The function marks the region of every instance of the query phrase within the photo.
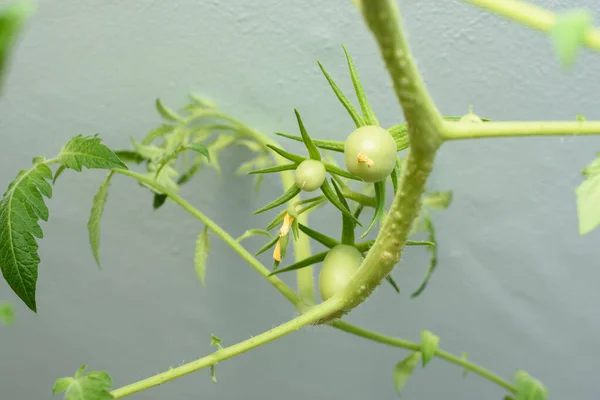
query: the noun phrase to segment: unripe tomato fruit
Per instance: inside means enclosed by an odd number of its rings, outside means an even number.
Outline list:
[[[324,182],[326,175],[326,170],[324,164],[317,160],[308,159],[301,162],[296,169],[295,176],[295,183],[297,187],[307,192],[312,192],[319,188]]]
[[[319,284],[320,294],[323,301],[327,300],[344,289],[347,285],[351,278],[358,270],[363,260],[363,257],[359,250],[352,246],[346,245],[337,245],[330,250],[323,261],[319,279]]]
[[[397,149],[396,144],[391,134],[386,130],[377,126],[365,126],[357,129],[350,134],[346,140],[344,146],[344,152],[345,164],[348,171],[367,182],[374,182],[383,180],[388,177],[396,165],[397,153]]]

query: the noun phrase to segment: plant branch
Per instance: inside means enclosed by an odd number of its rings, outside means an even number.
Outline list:
[[[302,300],[295,291],[294,291],[276,276],[269,276],[271,271],[266,267],[251,254],[238,242],[218,225],[201,212],[178,195],[163,187],[153,180],[145,176],[130,170],[114,169],[113,171],[120,174],[134,178],[139,182],[143,183],[164,194],[203,223],[237,253],[261,275],[265,278],[280,292],[291,302],[298,308],[306,307]]]
[[[418,343],[383,335],[348,323],[340,320],[337,320],[330,325],[345,332],[377,342],[414,351],[420,351],[422,346]],[[462,366],[466,370],[471,371],[497,384],[510,392],[515,393],[517,389],[507,381],[499,377],[490,371],[478,365],[439,349],[434,352],[435,356],[443,359],[451,363]]]
[[[487,10],[504,17],[543,32],[547,32],[553,28],[556,21],[556,14],[541,7],[525,2],[517,0],[462,0],[466,2]],[[588,47],[595,50],[600,50],[600,29],[594,28],[590,28],[585,32],[584,39],[584,44]]]
[[[560,136],[583,135],[595,135],[600,134],[600,122],[594,121],[533,121],[529,122],[496,122],[474,123],[445,122],[445,128],[442,135],[445,140],[460,140],[478,138],[491,138],[506,137],[529,136]]]
[[[303,314],[277,327],[246,340],[229,347],[220,349],[209,355],[192,362],[183,365],[112,391],[111,393],[115,399],[119,399],[159,385],[173,380],[199,370],[216,364],[227,359],[229,359],[291,333],[297,331],[303,327],[316,322],[339,310],[340,304],[334,300],[330,300],[312,308]]]

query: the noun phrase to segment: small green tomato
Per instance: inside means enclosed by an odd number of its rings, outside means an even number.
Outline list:
[[[351,278],[358,270],[363,260],[363,257],[359,250],[352,246],[346,245],[337,245],[330,250],[323,261],[319,279],[319,284],[320,294],[323,301],[327,300],[344,289],[347,285]]]
[[[304,191],[309,192],[317,190],[323,183],[326,177],[326,170],[324,164],[316,160],[308,159],[301,162],[296,169],[295,176],[295,182],[296,186]]]
[[[396,165],[397,153],[397,149],[396,144],[391,134],[386,130],[377,126],[365,126],[357,129],[350,134],[346,140],[344,146],[344,152],[345,164],[348,171],[367,182],[376,182],[386,179],[390,174]]]

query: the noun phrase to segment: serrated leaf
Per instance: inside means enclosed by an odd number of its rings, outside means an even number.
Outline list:
[[[4,324],[5,325],[12,325],[14,321],[14,312],[13,307],[11,304],[5,303],[0,303],[0,323]]]
[[[248,238],[259,235],[267,236],[267,237],[271,238],[271,236],[269,232],[265,230],[257,229],[251,229],[246,231],[246,232],[236,239],[237,242],[240,242]]]
[[[270,239],[270,241],[255,253],[255,256],[257,256],[263,253],[268,250],[274,246],[275,246],[279,239],[279,235],[278,237],[277,235]]]
[[[110,169],[115,168],[128,170],[128,168],[113,151],[101,143],[101,139],[96,136],[88,136],[78,135],[73,138],[63,146],[57,157],[59,162],[66,167],[77,171],[81,171],[83,167],[91,169]]]
[[[530,376],[526,371],[517,371],[514,377],[516,391],[515,396],[515,400],[547,400],[548,392],[547,388],[539,381]]]
[[[354,223],[354,219],[350,218],[346,214],[342,214],[342,224],[341,243],[348,245],[354,245],[355,239],[355,230],[356,224]],[[332,180],[332,184],[340,201],[345,208],[350,209],[347,202],[336,182],[336,180]]]
[[[428,207],[432,209],[442,210],[448,208],[451,203],[453,196],[453,191],[444,191],[440,192],[430,193],[425,196],[423,201],[423,205]]]
[[[423,218],[426,228],[429,233],[428,238],[428,242],[435,244],[427,248],[430,253],[430,263],[424,278],[418,289],[411,295],[411,298],[414,298],[420,295],[425,289],[431,277],[437,266],[438,260],[437,247],[437,243],[434,224],[430,216],[425,212]]]
[[[424,329],[421,333],[421,342],[422,364],[423,368],[431,361],[435,354],[438,348],[440,338],[434,334]]]
[[[28,170],[22,170],[9,185],[0,204],[0,268],[6,281],[13,290],[32,311],[36,312],[36,302],[35,298],[39,259],[37,239],[44,238],[38,220],[48,221],[49,214],[43,198],[52,198],[52,186],[48,183],[52,178],[52,172],[46,164],[39,164]]]
[[[400,291],[400,290],[397,284],[394,280],[390,275],[389,275],[385,278],[386,280],[399,295]]]
[[[253,214],[258,214],[279,206],[292,199],[300,193],[301,189],[296,186],[297,185],[292,185],[284,194],[277,199],[265,206],[255,211]]]
[[[107,176],[94,197],[90,217],[88,223],[89,240],[94,258],[99,268],[101,268],[99,252],[100,238],[100,222],[108,196],[108,191],[113,173],[112,170]]]
[[[21,31],[25,21],[28,19],[32,11],[32,6],[28,2],[22,1],[0,8],[0,90],[2,89],[3,83],[3,78],[7,70],[9,60],[16,40]]]
[[[302,224],[298,224],[298,229],[308,236],[327,247],[332,248],[340,244],[338,241],[326,235],[316,231]]]
[[[316,160],[321,161],[321,157],[320,153],[318,149],[308,134],[298,111],[294,110],[297,120],[301,134],[302,139],[308,152],[310,158]]]
[[[56,185],[55,184],[59,176],[63,173],[66,168],[64,165],[60,165],[57,169],[55,173],[52,181],[52,185]]]
[[[393,372],[393,378],[396,389],[399,395],[400,395],[405,385],[409,378],[412,374],[416,366],[419,362],[421,358],[421,353],[417,351],[412,353],[396,365]]]
[[[208,228],[209,227],[205,227],[202,233],[198,237],[196,242],[195,261],[195,267],[196,273],[199,279],[203,286],[206,286],[205,282],[206,272],[206,264],[209,252],[211,248],[210,244]]]
[[[586,30],[592,25],[592,16],[590,12],[586,10],[576,10],[568,11],[558,14],[555,20],[555,24],[549,32],[550,37],[553,42],[556,54],[560,62],[564,68],[569,68],[574,64],[578,51],[584,44]]]
[[[293,170],[297,168],[297,164],[287,164],[283,165],[279,165],[267,168],[251,171],[247,173],[249,174],[263,174],[272,173],[290,170]]]
[[[595,229],[600,223],[600,155],[596,160],[586,167],[582,172],[585,179],[576,190],[578,222],[580,235],[584,235]]]
[[[53,394],[65,392],[64,399],[67,400],[105,400],[114,399],[109,390],[112,385],[112,380],[108,373],[101,371],[94,371],[82,374],[87,366],[82,366],[78,371],[74,377],[59,378],[55,383],[53,389]]]
[[[375,211],[372,219],[370,224],[366,230],[361,236],[361,238],[365,238],[371,231],[382,219],[385,213],[385,204],[386,196],[385,192],[386,188],[386,184],[385,181],[379,181],[374,183],[376,204]]]
[[[396,144],[397,150],[399,152],[409,147],[409,138],[407,132],[407,124],[397,124],[387,129],[392,136]]]
[[[322,64],[318,62],[320,68],[334,92],[339,101],[340,101],[351,117],[357,127],[364,126],[365,122],[363,118],[352,104],[349,99],[345,96],[337,84],[333,80]]]
[[[350,55],[345,46],[342,46],[347,60],[349,70],[355,91],[358,100],[362,111],[365,124],[378,126],[379,124],[375,115],[368,101],[363,87],[359,77],[358,72]]]
[[[331,140],[322,140],[312,139],[313,143],[319,148],[332,151],[343,153],[344,151],[344,142]],[[304,142],[301,136],[297,136],[279,132],[274,133],[279,136],[283,137],[300,142]]]
[[[323,261],[328,252],[329,251],[318,253],[308,257],[287,267],[271,272],[269,275],[270,276],[286,272],[294,271]]]
[[[325,180],[321,187],[322,193],[326,196],[330,203],[334,205],[339,210],[344,214],[351,218],[357,225],[362,226],[362,224],[353,215],[348,208],[344,207],[337,197],[337,195],[330,184],[328,180]]]
[[[184,119],[175,112],[168,107],[164,105],[162,101],[158,98],[157,98],[155,103],[156,107],[156,108],[159,113],[165,120],[173,122],[180,121]]]

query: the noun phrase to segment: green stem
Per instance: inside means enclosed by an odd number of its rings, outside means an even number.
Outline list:
[[[208,109],[195,112],[186,119],[186,125],[200,118],[218,118],[233,123],[251,138],[256,140],[265,146],[270,145],[281,147],[277,142],[263,134],[247,126],[237,119],[229,115],[225,114],[213,109]],[[312,267],[307,267],[297,271],[298,288],[298,292],[305,305],[311,305],[316,303],[314,287],[314,281]],[[294,253],[296,261],[299,261],[312,255],[311,254],[309,237],[300,232],[299,237],[293,241]],[[294,174],[290,171],[282,171],[280,173],[284,190],[286,190],[294,184]],[[288,161],[276,153],[270,152],[276,164],[281,165],[288,164]],[[298,217],[298,222],[304,225],[308,225],[308,216],[304,214]],[[292,201],[288,204],[292,207]]]
[[[556,20],[556,14],[541,7],[518,0],[462,0],[466,2],[487,10],[504,17],[543,32],[548,32],[554,27]],[[595,50],[600,50],[600,29],[594,28],[590,28],[585,32],[584,39],[584,44],[588,47]]]
[[[335,328],[373,341],[413,351],[418,351],[422,349],[420,344],[405,340],[383,335],[339,320],[330,324]],[[490,371],[478,365],[439,349],[435,351],[435,356],[443,359],[451,363],[462,366],[465,369],[473,372],[497,384],[510,392],[515,393],[517,389],[507,381],[499,377]]]
[[[532,121],[530,122],[496,122],[474,123],[445,122],[445,128],[442,135],[445,140],[459,140],[480,138],[516,137],[519,136],[562,136],[585,135],[595,135],[600,134],[600,122],[594,121]]]
[[[201,212],[178,195],[163,187],[150,178],[130,170],[114,169],[115,173],[131,177],[142,183],[143,183],[164,194],[203,223],[237,253],[261,275],[265,278],[292,303],[298,308],[306,307],[299,295],[277,277],[269,275],[271,271],[261,263],[238,242],[218,225]]]
[[[158,385],[168,382],[204,368],[214,365],[225,360],[236,356],[298,330],[305,326],[312,324],[336,312],[340,308],[340,303],[334,300],[330,300],[314,307],[298,317],[277,327],[229,347],[220,349],[209,355],[192,362],[183,365],[112,391],[111,393],[115,399],[120,399]]]

